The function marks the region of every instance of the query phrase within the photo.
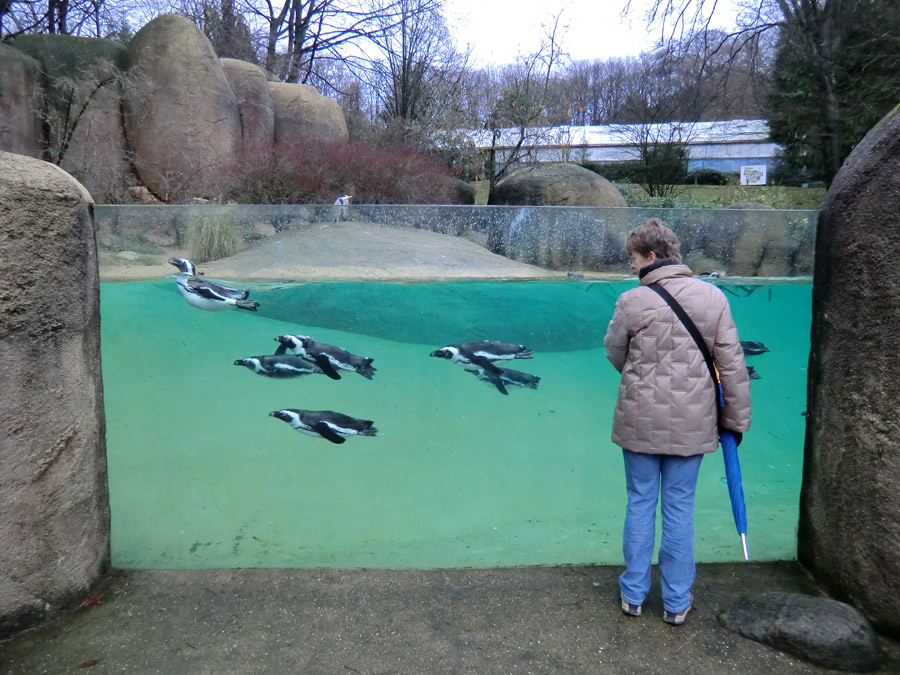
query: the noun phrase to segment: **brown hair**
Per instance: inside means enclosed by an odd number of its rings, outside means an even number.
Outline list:
[[[680,242],[674,232],[663,224],[657,217],[649,220],[632,230],[626,239],[625,244],[626,252],[630,255],[636,252],[645,257],[652,251],[659,260],[667,259],[681,263]]]

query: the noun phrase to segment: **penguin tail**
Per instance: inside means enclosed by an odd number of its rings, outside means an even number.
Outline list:
[[[251,311],[256,311],[259,304],[257,301],[249,300],[236,300],[235,304],[239,308]]]
[[[372,380],[376,369],[370,365],[369,365],[358,368],[357,371],[358,373],[367,379]]]
[[[515,354],[515,358],[520,359],[529,359],[533,358],[533,354],[532,350],[524,349],[524,350]]]
[[[365,428],[358,431],[358,435],[364,436],[368,436],[373,437],[377,435],[378,431],[373,425],[372,427],[373,421],[367,421],[368,426]]]

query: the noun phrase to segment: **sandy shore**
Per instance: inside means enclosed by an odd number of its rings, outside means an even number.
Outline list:
[[[349,222],[323,225],[307,230],[277,234],[229,258],[198,264],[198,269],[209,277],[253,281],[359,279],[378,280],[478,279],[489,278],[541,279],[566,278],[566,273],[517,262],[492,253],[480,245],[463,237],[448,236],[424,230],[395,229],[368,223]],[[142,255],[133,260],[122,254],[104,251],[100,255],[100,276],[102,281],[151,279],[174,273],[174,268],[166,262],[169,257],[190,257],[186,250],[170,249],[161,253],[157,261],[154,256]]]

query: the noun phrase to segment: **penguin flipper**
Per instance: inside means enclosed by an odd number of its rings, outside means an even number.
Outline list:
[[[482,368],[487,372],[497,375],[502,374],[502,369],[498,367],[491,361],[486,358],[479,356],[471,356],[470,362]]]
[[[227,295],[217,292],[216,289],[205,282],[195,277],[184,280],[184,286],[191,292],[202,298],[209,300],[226,302],[230,299]]]
[[[281,355],[286,353],[287,351],[287,347],[283,343],[278,345],[278,347],[274,353],[274,355]]]
[[[319,353],[320,354],[311,355],[316,365],[322,370],[325,375],[334,380],[340,380],[341,377],[325,354]]]
[[[509,395],[507,390],[501,378],[498,377],[489,379],[493,383],[501,394],[505,395]]]
[[[333,443],[338,444],[345,443],[346,439],[335,432],[328,424],[323,421],[321,421],[314,424],[311,428],[323,438]]]

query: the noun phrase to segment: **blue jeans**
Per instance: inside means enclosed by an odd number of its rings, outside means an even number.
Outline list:
[[[651,584],[651,567],[654,547],[657,500],[661,492],[663,530],[658,558],[662,584],[663,607],[670,612],[683,612],[690,604],[690,592],[695,576],[693,511],[697,480],[702,454],[689,457],[644,454],[623,450],[628,501],[624,528],[623,547],[626,569],[620,576],[621,598],[634,605],[642,605],[649,592]]]

